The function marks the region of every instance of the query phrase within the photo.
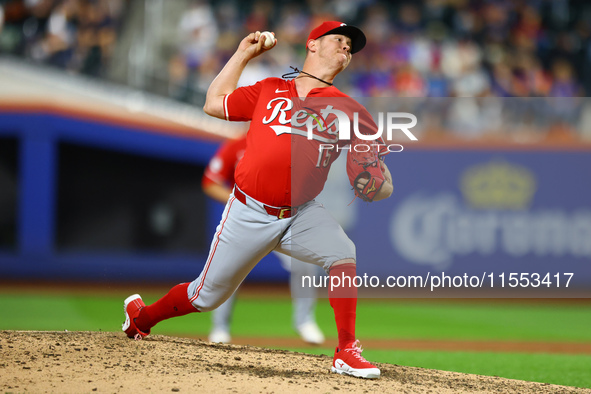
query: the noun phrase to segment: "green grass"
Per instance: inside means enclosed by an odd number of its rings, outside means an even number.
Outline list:
[[[566,342],[591,342],[591,303],[568,303],[541,304],[529,302],[510,302],[501,300],[488,303],[463,301],[361,300],[358,307],[357,334],[359,338],[487,340]],[[536,354],[476,352],[397,351],[366,349],[363,355],[372,361],[502,377],[591,388],[591,356],[583,355]],[[123,319],[122,302],[124,295],[78,295],[49,293],[35,294],[12,293],[4,291],[0,296],[0,329],[22,330],[119,331]],[[297,337],[291,326],[291,299],[284,297],[267,298],[245,295],[238,298],[232,327],[234,336],[283,337]],[[210,327],[210,314],[192,314],[163,322],[153,329],[154,334],[188,335],[206,338]],[[329,338],[334,339],[335,327],[332,311],[326,299],[320,299],[317,310],[318,323]],[[290,350],[332,355],[333,348],[294,348]],[[146,303],[152,303],[162,294],[142,294]]]
[[[507,303],[497,302],[491,303],[447,302],[368,300],[360,299],[358,309],[357,330],[360,337],[411,339],[516,340],[543,341],[591,342],[591,304],[565,304]],[[119,329],[122,318],[122,296],[50,294],[37,295],[25,294],[0,294],[0,329],[77,330],[96,330],[111,331]],[[284,297],[266,299],[250,296],[238,297],[235,308],[233,330],[235,335],[289,337],[294,335],[291,325],[291,313],[290,300]],[[207,334],[210,324],[210,314],[193,314],[160,323],[157,327],[158,331],[166,332]],[[335,331],[332,310],[325,298],[318,301],[317,318],[319,325],[329,334]],[[147,294],[142,297],[148,304],[156,300],[159,296]]]
[[[585,355],[535,354],[514,353],[427,351],[408,351],[365,349],[362,355],[372,361],[408,366],[491,376],[498,376],[506,378],[587,388],[591,388],[591,356]],[[333,354],[330,349],[291,348],[290,350],[317,354]]]
[[[439,339],[488,340],[509,340],[591,342],[591,304],[540,304],[533,302],[497,301],[486,303],[473,303],[459,300],[455,302],[397,301],[379,301],[369,302],[358,309],[358,318],[366,334],[373,337],[383,337]]]
[[[537,354],[476,352],[454,352],[398,351],[393,353],[382,351],[373,351],[371,359],[381,362],[395,357],[399,365],[412,366],[492,376],[501,376],[507,378],[580,387],[591,387],[591,356],[581,355]]]

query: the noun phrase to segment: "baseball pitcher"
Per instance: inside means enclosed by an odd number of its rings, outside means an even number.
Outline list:
[[[308,263],[323,267],[331,278],[338,277],[340,286],[328,288],[329,301],[334,313],[338,337],[331,370],[336,373],[365,378],[379,378],[380,370],[361,356],[361,348],[355,334],[357,297],[357,288],[353,285],[356,274],[355,246],[338,223],[315,198],[321,191],[331,165],[347,144],[351,146],[347,167],[354,193],[368,202],[388,198],[393,192],[392,180],[380,149],[355,149],[356,145],[367,146],[364,139],[339,140],[342,125],[334,119],[342,114],[355,115],[359,128],[352,136],[375,134],[377,127],[365,109],[332,85],[335,77],[348,66],[353,56],[365,46],[366,38],[360,29],[334,20],[318,25],[308,36],[306,57],[301,71],[297,70],[294,79],[267,78],[251,86],[236,88],[240,75],[249,61],[271,49],[258,31],[250,34],[241,41],[236,51],[209,87],[204,110],[209,115],[231,121],[250,121],[245,152],[235,171],[235,185],[212,241],[208,258],[199,277],[189,283],[178,284],[153,305],[145,306],[140,296],[136,294],[124,300],[125,320],[122,330],[131,338],[140,339],[149,334],[152,327],[162,320],[195,312],[207,312],[216,308],[229,298],[260,259],[274,250]],[[337,102],[345,103],[337,109]]]

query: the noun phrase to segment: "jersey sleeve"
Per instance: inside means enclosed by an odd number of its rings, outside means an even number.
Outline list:
[[[366,135],[375,135],[378,131],[378,127],[367,109],[363,107],[359,112],[359,133]],[[378,157],[383,157],[390,153],[387,148],[383,138],[380,135],[376,140],[364,141],[363,142],[369,145],[377,144]]]
[[[260,81],[255,84],[250,86],[240,87],[224,97],[224,111],[225,119],[229,121],[250,121],[252,118],[254,110],[262,88],[262,81]]]
[[[351,121],[350,139],[339,140],[338,144],[341,147],[351,145],[351,149],[362,151],[366,149],[365,146],[372,146],[377,152],[380,158],[388,154],[388,149],[381,136],[375,139],[366,140],[356,137],[353,127],[357,127],[358,132],[363,135],[372,136],[378,134],[378,127],[369,111],[361,104],[347,96],[347,98],[336,101],[336,108],[346,113]],[[356,148],[354,147],[361,144],[365,147]],[[352,124],[355,118],[356,124]]]

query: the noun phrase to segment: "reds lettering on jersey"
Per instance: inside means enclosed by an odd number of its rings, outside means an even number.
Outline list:
[[[319,150],[319,143],[333,143],[342,146],[348,145],[351,141],[338,141],[338,123],[333,119],[325,119],[320,116],[319,110],[336,97],[348,99],[349,112],[355,110],[360,113],[365,128],[375,131],[377,127],[365,109],[335,87],[318,88],[311,90],[305,100],[299,100],[294,81],[275,78],[268,78],[251,86],[239,88],[224,98],[224,110],[226,119],[232,121],[251,121],[247,135],[246,150],[236,169],[235,177],[238,187],[253,198],[266,204],[279,207],[284,206],[297,206],[313,199],[322,191],[331,165],[341,152],[335,150]],[[307,134],[306,122],[308,117],[312,117],[313,139],[306,138]]]

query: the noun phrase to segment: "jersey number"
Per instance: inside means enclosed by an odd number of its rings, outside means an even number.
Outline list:
[[[319,149],[318,162],[317,160],[316,168],[321,168],[319,167],[325,168],[329,165],[331,156],[332,156],[332,149]]]

